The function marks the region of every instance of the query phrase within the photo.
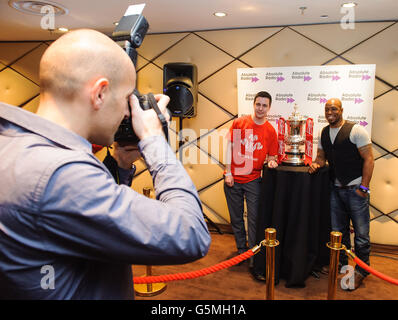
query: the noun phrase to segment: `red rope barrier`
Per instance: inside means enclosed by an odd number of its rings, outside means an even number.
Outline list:
[[[356,255],[353,259],[355,263],[365,270],[378,277],[381,279],[393,284],[398,285],[398,280],[388,276],[382,273],[375,270],[361,260],[360,260]]]
[[[243,261],[251,257],[255,254],[250,248],[249,250],[235,257],[210,267],[205,268],[200,270],[189,272],[165,275],[154,276],[136,277],[133,278],[134,284],[157,283],[173,281],[191,279],[207,275],[226,268],[230,267]]]

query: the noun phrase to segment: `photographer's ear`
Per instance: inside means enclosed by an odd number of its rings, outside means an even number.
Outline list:
[[[97,80],[96,80],[92,86],[91,89],[91,94],[90,98],[93,106],[95,110],[99,110],[102,106],[104,102],[106,95],[109,94],[109,80],[105,78],[101,78]]]

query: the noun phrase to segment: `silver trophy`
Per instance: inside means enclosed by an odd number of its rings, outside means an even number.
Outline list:
[[[298,113],[297,108],[299,107],[295,104],[293,112],[286,122],[287,126],[287,132],[284,140],[285,144],[285,152],[286,156],[282,162],[287,165],[299,166],[304,165],[304,157],[305,139],[303,134],[304,132],[304,126],[306,119]]]

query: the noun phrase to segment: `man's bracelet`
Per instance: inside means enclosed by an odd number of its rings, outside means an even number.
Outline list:
[[[231,176],[233,174],[230,172],[226,173],[225,172],[224,176]]]
[[[370,189],[362,185],[359,186],[360,191],[364,192],[362,193],[366,193],[370,194]]]

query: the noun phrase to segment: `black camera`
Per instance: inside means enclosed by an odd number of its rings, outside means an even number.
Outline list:
[[[114,31],[111,38],[115,41],[126,41],[125,51],[129,56],[136,67],[137,55],[136,49],[141,45],[144,38],[149,27],[148,23],[144,16],[140,14],[134,14],[130,15],[126,15],[122,17]],[[137,97],[140,105],[143,110],[154,109],[157,114],[160,121],[161,121],[166,138],[168,141],[168,127],[167,120],[159,109],[154,95],[150,93],[142,95],[135,88],[134,93]],[[127,144],[137,144],[139,140],[134,131],[131,120],[131,110],[130,101],[129,103],[130,117],[123,120],[116,133],[114,139],[117,142]]]
[[[114,140],[117,142],[127,144],[125,143],[136,144],[139,142],[139,138],[136,135],[132,126],[132,122],[131,111],[130,101],[128,101],[128,105],[130,113],[129,117],[124,119],[120,125],[115,135]],[[152,108],[156,109],[157,105],[156,100],[153,94],[151,93],[144,95],[140,94],[136,88],[133,93],[137,96],[140,106],[143,110],[147,110]]]

